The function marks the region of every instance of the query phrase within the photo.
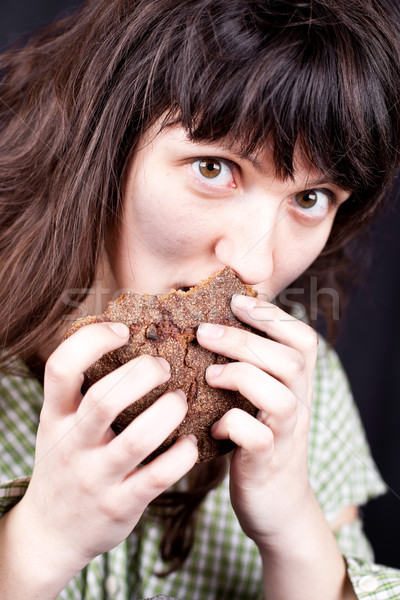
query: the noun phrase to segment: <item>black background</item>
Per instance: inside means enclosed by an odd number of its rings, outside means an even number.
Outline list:
[[[390,197],[389,208],[373,229],[371,263],[362,285],[351,301],[346,317],[341,321],[340,336],[337,349],[348,374],[375,459],[391,491],[384,497],[371,501],[364,509],[365,526],[375,551],[377,562],[400,568],[400,472],[399,468],[400,448],[399,426],[400,422],[400,345],[400,320],[399,316],[400,278],[398,259],[400,255],[400,218],[397,199],[398,191]],[[64,16],[81,2],[65,0],[0,0],[0,46],[5,47],[20,35],[50,21],[57,16]]]

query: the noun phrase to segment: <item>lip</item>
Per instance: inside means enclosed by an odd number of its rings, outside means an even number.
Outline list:
[[[214,272],[206,271],[202,277],[200,274],[198,279],[195,283],[187,284],[183,276],[176,284],[172,289],[178,291],[185,293],[194,288],[208,281],[212,277],[223,271],[225,269],[229,267],[223,266],[218,270],[217,268]]]
[[[192,284],[194,285],[184,286],[179,286],[175,289],[178,291],[185,292],[185,293],[189,291],[191,289],[197,285],[198,284]]]

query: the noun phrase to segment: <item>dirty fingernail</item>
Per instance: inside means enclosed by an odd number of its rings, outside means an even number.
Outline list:
[[[216,365],[211,365],[207,368],[206,373],[208,377],[214,378],[218,377],[224,369],[225,365],[215,364]]]
[[[219,325],[208,323],[203,323],[199,326],[198,330],[201,336],[205,338],[212,339],[217,339],[221,338],[224,332],[224,328]]]
[[[170,366],[169,364],[164,358],[160,357],[155,357],[162,367],[167,373],[170,373]]]
[[[186,395],[184,391],[180,389],[177,389],[173,391],[186,401]]]
[[[232,298],[232,302],[235,307],[248,310],[255,307],[256,306],[256,302],[254,298],[253,297],[243,296],[245,295],[234,294]]]
[[[113,331],[116,335],[122,338],[126,338],[128,336],[129,332],[129,327],[126,325],[122,323],[106,323],[107,327]]]
[[[196,436],[193,434],[189,434],[185,436],[184,437],[188,438],[197,448],[198,442]]]
[[[219,423],[219,420],[217,420],[212,426],[210,432],[211,430],[211,434],[215,431],[216,431],[217,428]]]

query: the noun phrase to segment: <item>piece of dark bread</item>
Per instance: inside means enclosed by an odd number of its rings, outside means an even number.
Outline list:
[[[197,343],[196,332],[199,325],[205,321],[249,330],[253,329],[237,319],[231,311],[230,302],[233,294],[257,295],[256,291],[241,282],[228,267],[187,291],[174,290],[168,294],[156,296],[129,292],[110,302],[107,309],[102,315],[86,317],[75,322],[67,333],[67,337],[83,326],[98,322],[122,322],[130,327],[130,335],[128,343],[122,347],[105,355],[86,371],[83,388],[84,392],[94,383],[129,360],[144,354],[166,358],[171,367],[171,376],[168,382],[159,386],[124,410],[111,425],[117,435],[139,414],[155,401],[159,396],[168,390],[182,389],[187,396],[188,412],[182,423],[146,461],[150,460],[170,446],[179,436],[192,433],[198,438],[199,462],[207,461],[230,451],[234,446],[230,440],[217,441],[210,434],[210,428],[223,414],[233,407],[238,407],[254,415],[258,412],[254,405],[237,392],[209,387],[205,379],[205,370],[210,364],[227,363],[230,359],[206,350]],[[140,378],[140,363],[137,367]]]

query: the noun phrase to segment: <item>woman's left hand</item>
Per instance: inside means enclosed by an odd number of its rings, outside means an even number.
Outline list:
[[[205,375],[210,386],[239,391],[259,409],[256,418],[239,409],[231,409],[212,427],[212,435],[218,439],[231,439],[237,446],[231,460],[231,502],[244,531],[262,549],[277,544],[288,529],[288,524],[293,525],[305,509],[316,502],[309,484],[307,464],[308,436],[312,398],[312,378],[317,356],[318,336],[312,328],[264,300],[237,295],[232,302],[232,310],[239,319],[269,336],[264,337],[241,329],[205,324],[198,329],[198,341],[205,348],[231,358],[238,362],[210,366]]]

